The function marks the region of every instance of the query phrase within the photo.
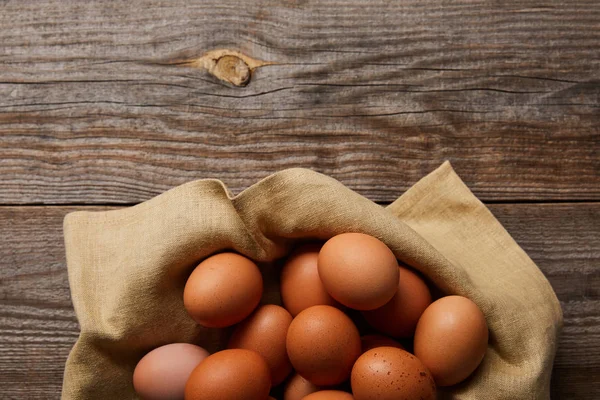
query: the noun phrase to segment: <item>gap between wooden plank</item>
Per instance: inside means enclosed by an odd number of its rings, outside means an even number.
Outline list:
[[[600,200],[592,199],[559,199],[555,200],[547,199],[536,200],[522,199],[520,200],[489,200],[481,201],[485,204],[488,205],[535,204],[546,204],[550,205],[555,204],[567,205],[572,204],[596,204],[600,203]],[[32,203],[21,204],[17,203],[10,203],[0,204],[0,208],[19,207],[45,207],[49,208],[72,207],[130,207],[141,203],[63,203],[54,204]],[[375,201],[376,204],[384,206],[391,204],[390,202],[385,202]]]

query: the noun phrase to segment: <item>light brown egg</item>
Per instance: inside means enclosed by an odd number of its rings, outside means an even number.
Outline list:
[[[231,349],[218,352],[208,357],[194,369],[185,387],[185,400],[264,400],[268,398],[271,385],[269,368],[263,357],[253,351],[242,349]]]
[[[322,390],[324,391],[319,391],[311,394],[304,397],[303,400],[354,400],[354,397],[350,394],[346,392],[335,390]]]
[[[397,260],[391,250],[381,241],[371,236],[360,233],[344,233],[331,238],[323,245],[318,258],[318,272],[325,288],[332,297],[344,305],[357,310],[371,310],[382,306],[392,299],[398,288],[399,271]]]
[[[185,286],[184,293],[184,305],[190,316],[200,324],[206,327],[220,328],[230,326],[239,322],[248,316],[257,306],[261,298],[263,290],[263,282],[261,273],[256,264],[247,258],[235,253],[220,253],[204,260],[194,269]]]
[[[238,325],[234,331],[228,343],[228,348],[241,348],[255,351],[263,357],[269,366],[271,374],[271,380],[273,386],[280,384],[287,376],[291,372],[292,367],[287,354],[286,345],[286,339],[288,328],[292,321],[292,317],[288,311],[281,307],[276,305],[265,305],[260,307],[249,317]]]
[[[133,376],[133,384],[136,392],[143,400],[183,400],[186,382],[192,372],[209,354],[205,349],[194,345],[185,343],[175,343],[158,347],[147,354],[137,363]]]
[[[404,350],[404,347],[398,342],[388,337],[382,335],[374,334],[369,335],[365,335],[361,337],[361,341],[362,353],[363,353],[374,348],[381,347],[392,347],[399,348]]]
[[[381,332],[393,337],[406,338],[413,336],[416,328],[417,323],[421,315],[431,302],[431,294],[423,279],[410,269],[400,266],[400,272],[397,292],[389,302],[377,309],[363,312],[364,317],[370,325]]]
[[[283,400],[301,400],[306,396],[319,390],[319,387],[307,380],[299,374],[295,373],[286,384],[283,393]]]
[[[434,380],[424,364],[413,355],[401,349],[389,347],[380,347],[368,351],[359,357],[352,370],[351,379],[352,392],[356,400],[436,400],[436,390]]]
[[[338,309],[330,306],[319,305],[311,307],[296,315],[289,328],[286,341],[287,350],[291,363],[298,373],[316,385],[322,386],[339,384],[348,378],[353,364],[360,354],[361,350],[360,334],[351,319]]]
[[[331,297],[324,287],[318,274],[317,263],[319,252],[321,245],[315,244],[309,244],[297,248],[289,257],[286,261],[281,273],[281,296],[284,307],[294,316],[305,309],[315,305],[330,305],[336,307],[340,307],[339,303]]]
[[[467,378],[478,366],[484,357],[488,342],[488,329],[485,317],[475,303],[465,297],[457,296],[448,296],[435,301],[426,309],[418,323],[414,340],[414,354],[429,368],[438,386],[448,386],[456,384]]]

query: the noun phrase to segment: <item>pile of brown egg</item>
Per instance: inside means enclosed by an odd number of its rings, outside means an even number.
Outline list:
[[[200,263],[191,274],[184,289],[184,307],[197,323],[210,328],[235,327],[226,349],[212,354],[193,344],[179,343],[166,345],[153,350],[140,360],[134,372],[133,383],[137,394],[144,400],[264,400],[278,398],[282,400],[339,400],[436,399],[436,387],[455,385],[467,379],[481,363],[488,345],[488,330],[484,315],[472,300],[459,296],[445,296],[433,301],[430,287],[418,273],[398,263],[392,251],[380,240],[361,233],[345,233],[333,237],[323,245],[309,244],[297,248],[286,260],[280,274],[280,290],[283,307],[271,304],[259,305],[263,292],[263,278],[258,267],[252,260],[232,252],[213,255]]]

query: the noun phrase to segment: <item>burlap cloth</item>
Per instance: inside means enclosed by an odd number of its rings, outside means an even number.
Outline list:
[[[552,366],[562,322],[561,306],[546,278],[488,210],[470,191],[455,173],[449,163],[445,164],[416,184],[391,205],[384,208],[359,195],[332,178],[304,169],[289,169],[270,176],[236,196],[231,196],[220,180],[191,181],[134,207],[104,212],[75,212],[65,216],[64,227],[69,279],[74,307],[81,329],[80,337],[69,355],[64,376],[62,399],[135,399],[131,376],[136,363],[149,349],[171,342],[196,342],[214,351],[224,332],[200,328],[187,314],[183,308],[182,293],[186,278],[199,260],[219,250],[232,249],[255,260],[268,261],[284,256],[298,238],[328,238],[341,232],[362,232],[378,237],[388,245],[400,260],[420,271],[444,292],[469,297],[483,310],[490,330],[490,341],[484,361],[472,377],[458,387],[444,390],[440,397],[456,399],[548,399]]]

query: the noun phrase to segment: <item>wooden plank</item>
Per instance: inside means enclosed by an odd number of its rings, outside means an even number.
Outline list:
[[[4,398],[42,399],[59,397],[63,366],[69,351],[79,332],[69,296],[62,238],[62,218],[68,212],[77,209],[101,209],[90,207],[0,207],[0,289],[0,371],[0,383]],[[600,395],[600,377],[597,373],[600,363],[600,213],[600,204],[543,204],[490,205],[491,210],[548,277],[561,301],[565,317],[565,325],[555,365],[552,386],[553,398],[597,399]]]
[[[559,2],[459,0],[445,5],[435,1],[290,1],[252,0],[240,7],[238,1],[99,1],[26,0],[0,3],[0,204],[125,204],[138,202],[188,180],[207,177],[221,177],[236,193],[273,171],[294,166],[309,167],[332,176],[375,201],[388,202],[448,158],[477,195],[486,200],[600,200],[600,2],[593,0]],[[245,89],[227,85],[203,71],[179,63],[222,47],[236,49],[249,56],[276,64],[258,68]]]
[[[70,298],[62,234],[62,217],[70,210],[59,208],[22,208],[0,207],[0,297],[0,377],[1,397],[7,399],[56,399],[60,397],[64,367],[67,356],[79,333],[79,329]]]
[[[562,204],[543,204],[489,205],[490,209],[508,231],[536,263],[548,278],[561,302],[564,315],[564,326],[559,343],[552,380],[552,399],[600,399],[600,376],[598,372],[600,363],[600,203]]]

